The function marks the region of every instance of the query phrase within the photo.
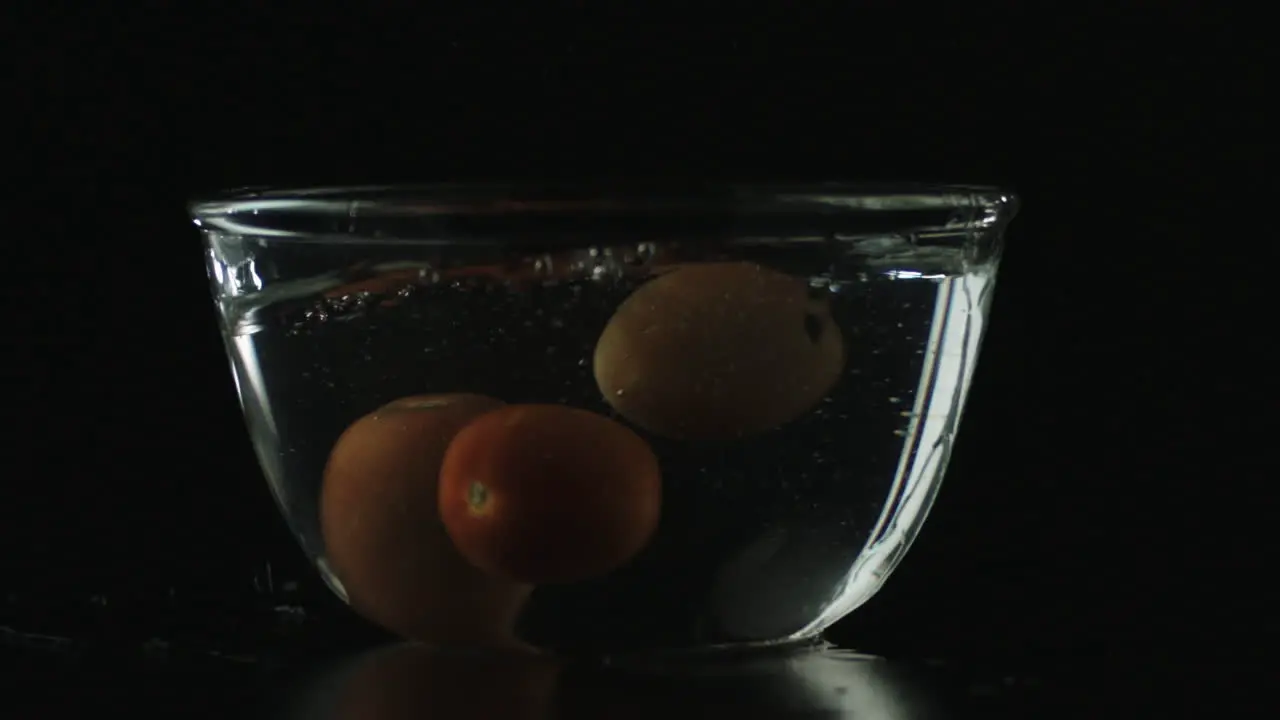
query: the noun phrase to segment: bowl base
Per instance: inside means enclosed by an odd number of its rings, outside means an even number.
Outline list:
[[[664,650],[650,650],[600,655],[593,658],[583,658],[588,662],[613,670],[669,673],[696,673],[701,667],[713,672],[728,667],[743,667],[758,662],[775,662],[780,658],[792,655],[803,655],[831,647],[818,633],[812,636],[772,641],[729,643],[691,648]]]

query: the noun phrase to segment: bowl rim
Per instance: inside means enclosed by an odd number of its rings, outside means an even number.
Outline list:
[[[197,195],[187,202],[188,212],[194,217],[226,212],[259,209],[284,209],[322,213],[340,207],[346,209],[349,203],[413,199],[420,201],[455,199],[464,194],[468,200],[519,202],[528,208],[543,203],[579,203],[584,208],[599,208],[605,201],[622,205],[649,201],[686,202],[740,199],[744,201],[772,196],[824,202],[863,210],[938,207],[966,196],[1006,203],[1017,202],[1016,192],[1003,186],[979,184],[891,182],[726,183],[655,182],[472,182],[448,183],[277,186],[265,185],[236,187]],[[428,214],[445,210],[429,205],[416,206],[416,213]],[[536,199],[513,201],[512,196],[522,193],[536,193]]]
[[[331,237],[358,235],[357,226],[369,227],[367,223],[414,223],[444,219],[485,222],[539,223],[567,218],[619,225],[656,218],[718,219],[771,218],[785,226],[802,218],[833,220],[867,218],[892,225],[907,218],[921,219],[923,215],[950,216],[941,222],[951,229],[960,226],[999,230],[1016,215],[1021,201],[1012,191],[991,185],[908,183],[821,182],[813,183],[704,183],[685,181],[458,183],[307,186],[251,186],[213,193],[187,202],[188,218],[203,231],[219,231],[279,238],[314,238],[316,233],[305,229],[285,229],[290,223],[319,221],[351,229],[327,231]]]

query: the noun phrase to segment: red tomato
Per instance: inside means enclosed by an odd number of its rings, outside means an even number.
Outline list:
[[[445,526],[460,552],[478,567],[496,575],[530,583],[572,582],[599,576],[618,568],[644,548],[655,530],[660,516],[661,486],[659,464],[648,444],[631,430],[607,418],[581,409],[550,405],[515,405],[488,412],[465,427],[450,445],[441,470],[440,510]]]

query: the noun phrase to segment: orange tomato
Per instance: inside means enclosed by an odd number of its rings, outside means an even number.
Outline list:
[[[495,575],[529,583],[571,582],[602,575],[626,563],[646,545],[656,528],[660,514],[661,488],[659,464],[648,444],[629,429],[605,417],[580,409],[550,405],[513,405],[486,413],[466,426],[448,447],[441,471],[440,510],[446,529],[461,553],[476,566]]]
[[[507,643],[510,629],[531,588],[485,576],[459,555],[443,529],[437,507],[439,468],[449,442],[468,420],[502,405],[500,401],[477,395],[456,394],[412,397],[398,400],[356,421],[337,441],[325,470],[320,507],[327,562],[344,589],[350,606],[368,619],[406,637],[440,645],[478,645]]]
[[[682,440],[724,440],[762,432],[793,420],[818,403],[837,381],[844,368],[843,338],[824,301],[811,299],[805,280],[744,262],[686,264],[659,276],[642,286],[621,304],[598,339],[594,354],[594,375],[604,398],[624,417],[656,435]]]

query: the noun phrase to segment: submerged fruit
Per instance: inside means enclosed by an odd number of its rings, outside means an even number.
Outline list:
[[[655,530],[660,515],[661,487],[659,464],[648,444],[631,430],[607,418],[581,409],[550,405],[512,405],[484,414],[465,427],[449,446],[441,471],[440,510],[445,526],[462,555],[489,573],[529,583],[571,582],[603,575],[626,563],[645,546]]]
[[[502,405],[501,401],[477,395],[458,394],[410,397],[398,400],[358,420],[343,433],[332,451],[325,472],[321,498],[321,523],[326,546],[326,561],[339,580],[351,606],[363,616],[403,636],[433,644],[464,645],[504,643],[530,588],[484,575],[459,556],[441,524],[437,506],[439,468],[449,441],[470,419]]]
[[[843,338],[824,301],[811,298],[806,281],[746,262],[687,264],[651,280],[622,303],[599,338],[594,355],[594,374],[603,397],[624,417],[655,434],[685,440],[724,440],[765,431],[790,421],[815,406],[837,381],[844,367]]]

